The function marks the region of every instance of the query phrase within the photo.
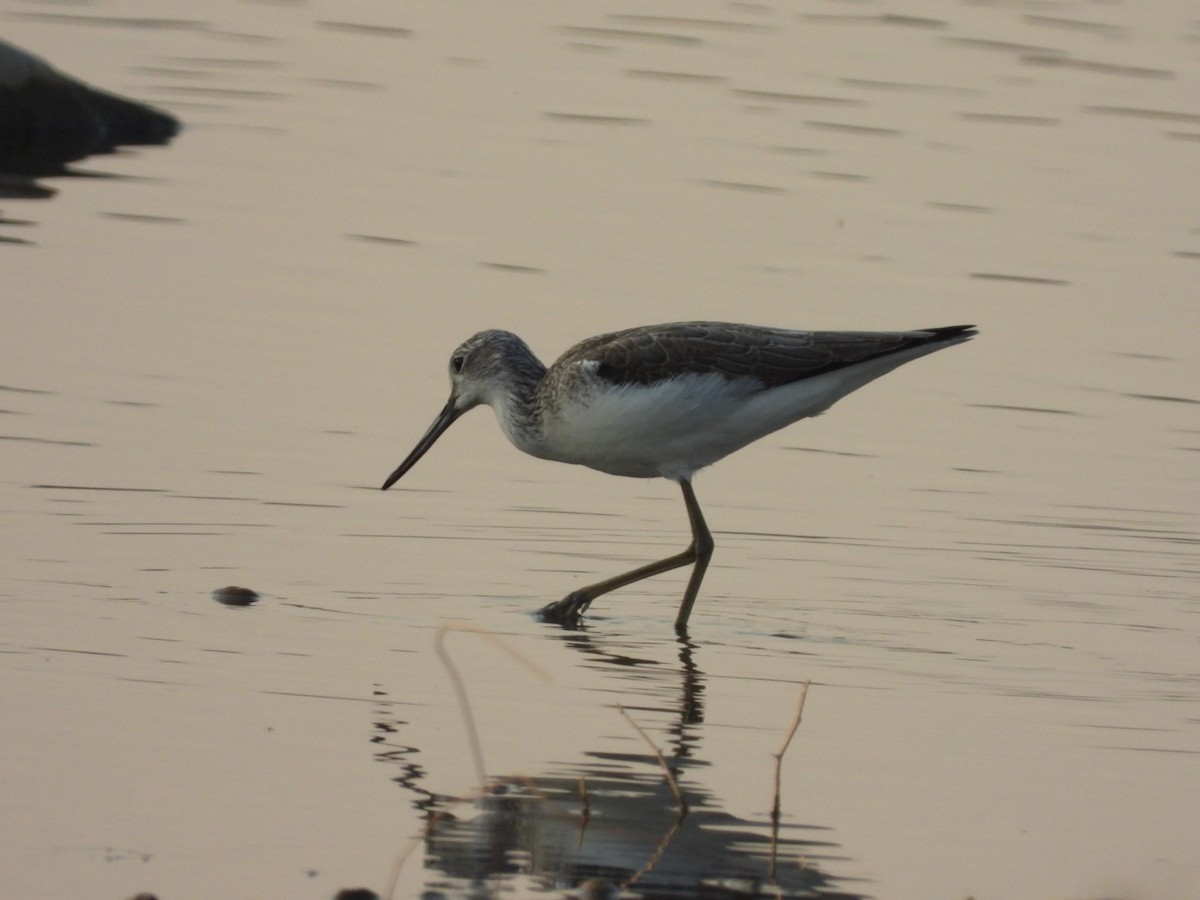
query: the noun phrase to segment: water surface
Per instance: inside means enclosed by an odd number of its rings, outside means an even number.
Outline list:
[[[448,4],[0,4],[4,37],[89,82],[170,110],[187,128],[171,146],[86,160],[44,200],[4,200],[0,222],[0,501],[3,555],[4,880],[12,896],[325,897],[359,884],[383,893],[401,856],[395,897],[431,890],[559,894],[589,876],[687,896],[698,877],[748,889],[769,884],[774,758],[809,680],[804,720],[784,760],[775,883],[790,896],[1176,898],[1195,895],[1200,780],[1198,311],[1200,114],[1196,18],[1191,4],[1025,6],[926,1],[903,5]],[[685,575],[663,576],[600,599],[582,632],[536,623],[531,611],[581,585],[682,548],[688,527],[676,488],[530,460],[508,447],[485,410],[467,417],[389,494],[377,489],[445,400],[447,354],[476,329],[514,329],[548,360],[583,336],[631,324],[707,317],[802,328],[896,329],[977,321],[981,338],[919,362],[703,473],[695,485],[718,546],[684,643],[670,629]],[[470,697],[491,792],[481,795],[462,711],[434,643],[440,627],[465,621],[548,673],[544,682],[482,634],[453,629],[444,637]],[[621,703],[673,766],[690,811],[682,821],[655,756],[615,706]],[[226,607],[210,594],[230,584],[262,594],[252,607]]]

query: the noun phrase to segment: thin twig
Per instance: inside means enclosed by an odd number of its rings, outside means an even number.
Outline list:
[[[802,687],[795,716],[790,728],[779,750],[772,754],[775,759],[774,784],[774,800],[771,815],[772,826],[769,877],[773,882],[776,877],[776,868],[779,826],[781,817],[781,777],[782,761],[801,722],[807,693],[812,681],[806,681]]]
[[[668,785],[679,805],[678,816],[661,838],[654,852],[644,865],[622,884],[622,890],[628,889],[657,865],[687,816],[689,809],[687,802],[679,787],[676,779],[659,748],[625,710],[618,702],[616,708],[652,750],[665,775]]]
[[[776,759],[781,761],[783,756],[786,752],[802,720],[802,716],[808,690],[812,681],[806,681],[802,686],[796,713],[790,729],[781,747],[774,755]]]
[[[616,709],[630,724],[652,750],[666,777],[669,786],[679,805],[681,815],[686,815],[688,811],[688,805],[661,751],[638,724],[629,715],[618,702]]]

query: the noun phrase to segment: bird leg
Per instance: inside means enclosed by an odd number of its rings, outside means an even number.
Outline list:
[[[692,531],[692,541],[689,547],[680,553],[571,592],[562,600],[547,605],[538,613],[543,620],[564,623],[576,622],[597,597],[638,581],[690,564],[694,565],[676,620],[676,631],[684,631],[714,548],[714,542],[689,481],[682,478],[679,482],[682,489]]]
[[[693,536],[693,540],[689,550],[693,555],[695,563],[678,612],[675,627],[677,632],[682,633],[686,631],[687,623],[715,547],[711,533],[708,528],[690,482],[682,479],[680,485],[683,492]]]

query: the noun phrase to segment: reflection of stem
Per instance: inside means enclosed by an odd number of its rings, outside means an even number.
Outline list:
[[[653,854],[644,865],[620,886],[623,891],[627,890],[642,877],[655,868],[665,852],[671,841],[682,825],[687,812],[681,809],[679,816],[671,825],[660,840]]]
[[[402,853],[398,854],[393,863],[387,884],[382,895],[387,900],[393,900],[401,871],[407,860],[420,843],[427,839],[436,824],[447,813],[438,813],[431,810],[427,813],[424,830],[421,835],[410,838],[408,846]]]
[[[486,787],[486,770],[483,759],[481,744],[465,686],[445,647],[445,635],[449,630],[468,631],[486,638],[534,673],[544,682],[549,682],[550,678],[541,668],[491,633],[466,623],[446,623],[439,628],[435,636],[435,648],[451,680],[464,721],[481,791]]]
[[[790,729],[779,750],[773,754],[775,760],[774,785],[774,801],[771,814],[772,827],[769,877],[773,882],[776,878],[776,869],[779,829],[781,814],[781,771],[783,758],[801,722],[806,698],[811,681],[806,681],[802,686],[796,713]]]
[[[579,781],[579,786],[581,802],[581,814],[580,819],[578,848],[582,848],[584,836],[590,821],[591,808],[590,797],[585,776],[580,776]]]
[[[468,743],[474,761],[478,783],[481,789],[486,782],[486,771],[480,741],[465,686],[458,671],[445,648],[445,636],[449,626],[443,625],[437,632],[435,638],[435,648],[449,676],[456,695],[467,733]]]

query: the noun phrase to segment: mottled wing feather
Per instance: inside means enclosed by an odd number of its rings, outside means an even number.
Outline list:
[[[587,339],[566,352],[554,368],[588,360],[597,364],[596,375],[614,384],[651,384],[686,373],[699,374],[717,373],[732,378],[758,380],[765,388],[776,387],[918,345],[967,338],[974,334],[971,326],[955,326],[908,332],[804,332],[724,323],[694,322],[631,329]]]

